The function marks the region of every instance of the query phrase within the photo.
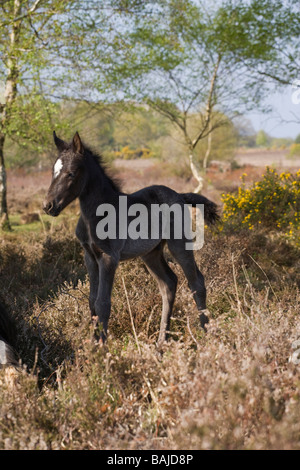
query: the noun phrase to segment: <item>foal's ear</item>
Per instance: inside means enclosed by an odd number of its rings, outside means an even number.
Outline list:
[[[83,145],[78,132],[76,132],[73,138],[72,145],[73,150],[75,153],[82,154],[84,153]]]
[[[58,150],[61,151],[66,150],[67,148],[67,143],[62,140],[59,138],[57,136],[55,132],[56,131],[53,131],[53,135],[55,144]]]

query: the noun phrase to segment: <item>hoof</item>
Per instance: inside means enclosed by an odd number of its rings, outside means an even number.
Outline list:
[[[209,319],[207,315],[208,311],[209,310],[203,310],[200,315],[200,321],[201,327],[205,330],[203,331],[207,331],[206,325],[209,323]]]

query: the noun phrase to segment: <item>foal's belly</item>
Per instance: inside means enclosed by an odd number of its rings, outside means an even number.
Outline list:
[[[120,254],[120,261],[126,260],[137,257],[142,257],[150,252],[157,246],[161,243],[161,239],[150,240],[152,239],[139,239],[137,240],[127,239],[122,250]]]

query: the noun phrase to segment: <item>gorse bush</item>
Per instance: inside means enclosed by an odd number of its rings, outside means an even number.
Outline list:
[[[260,182],[256,182],[249,188],[246,187],[246,173],[242,177],[242,184],[239,188],[237,193],[233,194],[222,194],[223,210],[223,228],[231,227],[236,229],[240,227],[244,227],[251,230],[259,226],[282,233],[288,240],[300,247],[300,242],[299,238],[300,232],[300,170],[294,175],[287,172],[279,174],[273,169],[267,168]]]

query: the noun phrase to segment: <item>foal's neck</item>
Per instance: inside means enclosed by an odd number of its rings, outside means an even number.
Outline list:
[[[105,170],[92,154],[87,154],[86,159],[85,172],[86,170],[86,182],[83,190],[79,198],[81,211],[84,216],[90,219],[95,217],[97,207],[103,203],[111,203],[113,204],[121,193],[111,178],[106,174]]]

